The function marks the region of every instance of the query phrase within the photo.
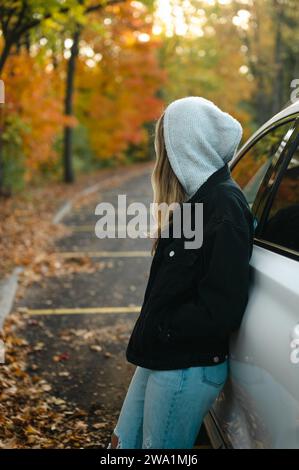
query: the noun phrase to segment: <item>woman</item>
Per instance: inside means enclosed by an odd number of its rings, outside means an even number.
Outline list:
[[[242,136],[242,128],[239,122],[210,101],[200,97],[190,96],[176,100],[169,104],[157,122],[155,138],[156,162],[152,177],[155,203],[178,203],[180,208],[189,203],[194,237],[201,229],[203,234],[201,246],[194,249],[186,248],[187,236],[174,237],[174,212],[156,213],[158,233],[153,249],[154,253],[142,307],[131,335],[126,352],[127,361],[137,365],[108,448],[123,448],[188,449],[193,447],[203,419],[225,384],[228,374],[229,334],[239,328],[248,300],[250,262],[253,240],[253,218],[246,200],[239,186],[232,178],[228,165],[235,153]],[[194,223],[196,219],[195,211],[196,203],[202,203],[203,213],[203,223],[201,227]],[[169,231],[169,237],[163,235],[166,227]]]

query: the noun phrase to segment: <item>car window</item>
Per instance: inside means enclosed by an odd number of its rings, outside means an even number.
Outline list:
[[[289,163],[276,193],[266,221],[260,233],[259,238],[266,241],[274,243],[282,247],[299,253],[299,150],[297,149]]]
[[[264,177],[270,165],[275,165],[281,152],[281,144],[286,136],[293,123],[289,122],[281,125],[271,130],[254,144],[242,157],[235,165],[231,171],[232,176],[242,189],[251,209]]]

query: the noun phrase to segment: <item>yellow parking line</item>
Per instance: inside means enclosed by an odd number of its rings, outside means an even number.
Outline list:
[[[67,225],[65,226],[74,232],[87,232],[92,231],[90,232],[95,232],[95,225],[83,225],[75,226]],[[119,230],[121,233],[125,232],[126,234],[127,226],[125,225],[117,227],[117,226],[114,227],[112,226],[106,230],[101,231],[107,234],[113,234],[118,232]],[[146,232],[147,227],[140,227],[139,230],[142,231]]]
[[[75,258],[79,258],[87,256],[90,257],[95,257],[99,258],[104,257],[117,257],[115,258],[122,257],[147,257],[151,256],[151,255],[150,251],[95,251],[91,252],[91,251],[82,252],[76,251],[78,252],[59,252],[58,254],[63,257],[68,258],[68,257]]]
[[[95,225],[90,225],[72,226],[66,225],[66,227],[70,229],[74,232],[94,231],[95,229]]]
[[[20,309],[24,314],[29,315],[63,315],[86,314],[104,314],[127,313],[140,313],[141,307],[139,306],[130,306],[126,307],[104,307],[76,308],[38,309],[34,309],[24,308]]]

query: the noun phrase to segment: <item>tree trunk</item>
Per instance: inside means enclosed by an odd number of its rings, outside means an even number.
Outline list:
[[[2,52],[0,56],[0,74],[2,73],[4,66],[9,55],[12,44],[8,41],[5,41]]]
[[[76,61],[78,56],[79,48],[79,42],[81,30],[81,26],[77,26],[77,28],[73,36],[73,43],[70,51],[71,55],[68,61],[67,68],[66,86],[65,95],[65,115],[69,116],[73,116],[73,105],[74,83],[75,70],[76,66]],[[74,180],[73,160],[72,155],[72,145],[73,131],[71,127],[65,125],[64,132],[64,145],[63,152],[64,174],[64,181],[71,184]]]

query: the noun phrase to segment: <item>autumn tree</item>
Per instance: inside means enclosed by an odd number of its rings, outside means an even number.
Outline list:
[[[177,2],[173,0],[173,15],[167,22],[157,21],[156,27],[157,35],[163,36],[163,44],[159,51],[160,64],[167,72],[169,80],[162,90],[162,96],[167,103],[177,98],[188,95],[200,95],[212,100],[221,107],[234,115],[245,125],[245,136],[249,136],[251,115],[248,106],[255,85],[251,76],[247,73],[246,62],[242,48],[242,42],[237,34],[236,27],[233,22],[233,13],[230,4],[221,5],[213,4],[209,5],[204,1],[196,0],[190,1],[190,8],[182,8],[180,16],[177,10]],[[179,15],[180,21],[176,20]]]
[[[58,13],[41,21],[38,27],[32,29],[27,44],[13,47],[1,75],[7,85],[6,127],[4,133],[6,176],[6,182],[22,177],[18,169],[19,162],[24,166],[24,176],[28,182],[41,170],[45,173],[57,171],[57,152],[55,144],[62,128],[72,130],[76,122],[73,111],[73,91],[77,94],[76,104],[77,114],[82,125],[88,129],[92,149],[97,156],[101,142],[98,136],[106,133],[117,146],[102,146],[101,159],[114,158],[121,159],[130,145],[147,144],[147,133],[142,124],[151,120],[161,108],[162,102],[154,96],[163,83],[163,75],[157,64],[156,57],[157,41],[149,41],[151,32],[150,7],[151,2],[111,2],[109,6],[99,7],[99,1],[84,3],[80,2],[80,10],[69,16],[60,9]],[[110,124],[107,128],[97,114],[88,116],[81,111],[89,105],[86,96],[86,88],[82,83],[91,87],[87,92],[100,102],[100,110],[108,117],[112,101],[114,105],[110,119]],[[116,74],[123,75],[123,84],[115,87],[115,95],[112,100],[105,86],[99,87],[97,80],[106,73],[111,86],[117,85]],[[96,67],[90,67],[90,53],[98,57],[102,47],[105,60],[97,62]],[[77,31],[76,27],[81,27],[77,42],[77,51],[73,55],[73,34]],[[76,80],[74,74],[75,64],[79,56],[79,61]],[[111,60],[117,48],[121,51],[115,59]],[[144,99],[145,106],[141,107],[137,101]],[[72,62],[73,68],[71,74],[67,73]],[[70,75],[73,81],[69,87]],[[118,9],[117,4],[125,6]],[[145,36],[148,41],[141,41]]]
[[[126,151],[129,145],[142,146],[145,150],[149,136],[143,124],[152,122],[162,111],[164,103],[158,96],[158,92],[165,84],[167,76],[158,63],[157,56],[158,51],[161,46],[161,39],[152,36],[152,19],[146,6],[139,3],[138,7],[127,2],[108,7],[105,11],[94,13],[94,17],[82,35],[82,46],[78,64],[76,104],[78,118],[88,129],[91,146],[97,158],[102,161],[118,162],[126,160]],[[106,31],[99,35],[97,24]],[[84,57],[84,51],[88,58]]]
[[[88,16],[94,12],[99,11],[108,6],[126,1],[127,0],[99,0],[88,4],[83,0],[78,0],[78,4],[82,7],[84,16],[73,25],[71,25],[71,40],[72,44],[70,50],[67,66],[64,106],[66,116],[73,116],[73,105],[74,83],[76,64],[79,52],[79,44],[81,36],[87,21],[86,16]],[[65,125],[64,132],[63,159],[64,175],[64,181],[70,183],[74,181],[74,176],[72,152],[72,127]]]
[[[296,0],[255,0],[245,4],[240,0],[233,0],[232,5],[234,12],[237,31],[242,41],[245,56],[249,70],[256,84],[256,91],[253,95],[252,102],[257,126],[263,123],[272,115],[278,112],[290,99],[291,90],[290,85],[294,78],[298,78],[299,68],[299,61],[298,57],[299,49],[299,14]]]
[[[12,2],[9,0],[0,0],[0,24],[2,34],[0,44],[1,48],[0,59],[0,74],[3,75],[4,68],[8,58],[17,54],[24,48],[29,52],[32,41],[32,37],[38,35],[41,28],[52,30],[54,24],[62,26],[67,16],[69,22],[71,17],[79,20],[83,14],[82,7],[79,5],[77,0],[66,0],[62,3],[61,0],[16,0]],[[3,149],[2,140],[3,136],[1,133],[0,138],[0,192],[3,191],[4,176],[3,169]]]
[[[53,22],[62,24],[66,17],[80,19],[84,13],[83,8],[77,0],[45,0],[13,0],[0,0],[0,22],[2,34],[2,48],[0,56],[0,75],[3,70],[5,64],[10,54],[14,53],[19,50],[23,45],[29,48],[30,42],[30,34],[40,26],[53,26]]]

